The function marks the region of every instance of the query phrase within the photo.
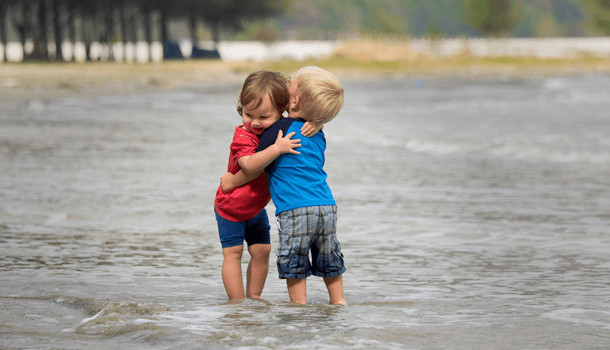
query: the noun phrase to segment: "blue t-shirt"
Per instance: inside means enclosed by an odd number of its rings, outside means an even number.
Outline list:
[[[283,131],[284,136],[294,131],[295,135],[291,139],[301,139],[301,147],[296,149],[301,154],[282,154],[265,169],[268,179],[271,196],[276,208],[276,215],[284,211],[307,206],[336,205],[332,193],[326,181],[327,175],[323,169],[325,160],[324,153],[327,145],[324,134],[321,130],[311,137],[303,137],[300,130],[306,120],[293,118],[283,118],[277,122],[263,133],[257,151],[263,150],[275,143],[279,130]]]

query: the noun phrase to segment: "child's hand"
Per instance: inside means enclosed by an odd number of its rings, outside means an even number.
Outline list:
[[[320,130],[322,129],[324,125],[322,124],[314,124],[308,121],[302,126],[301,131],[302,136],[310,137],[314,135]]]
[[[301,153],[293,149],[301,147],[301,139],[291,139],[291,137],[295,135],[295,132],[292,132],[283,137],[283,131],[279,130],[277,138],[274,145],[278,150],[280,154],[290,153],[293,154],[299,154]]]
[[[234,176],[232,173],[228,172],[224,174],[223,174],[221,178],[220,179],[220,186],[222,191],[226,193],[229,190],[235,187],[232,183],[231,181]]]

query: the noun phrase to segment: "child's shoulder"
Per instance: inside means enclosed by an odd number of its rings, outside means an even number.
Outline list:
[[[296,118],[286,117],[285,118],[281,118],[276,124],[281,123],[280,125],[290,125],[293,123],[305,123],[305,120],[300,118]]]
[[[272,134],[277,135],[278,130],[282,130],[285,133],[293,124],[297,123],[296,125],[304,123],[304,120],[301,119],[285,117],[286,118],[282,118],[275,123],[268,129],[266,130],[264,134]]]
[[[231,144],[231,147],[246,146],[250,147],[252,146],[256,147],[260,140],[260,136],[259,136],[244,128],[240,127],[236,127]]]
[[[259,151],[264,149],[275,143],[279,131],[281,130],[284,136],[288,134],[291,127],[295,122],[299,122],[301,120],[294,118],[290,118],[286,117],[282,118],[276,122],[270,127],[263,132],[259,146]]]

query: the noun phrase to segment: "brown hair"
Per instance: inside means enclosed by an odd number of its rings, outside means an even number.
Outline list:
[[[329,72],[316,66],[308,66],[300,69],[296,74],[295,78],[297,82],[297,92],[299,96],[301,104],[301,116],[305,119],[316,124],[326,123],[332,120],[339,112],[343,106],[344,98],[344,90],[339,79]]]
[[[280,73],[262,70],[251,74],[246,78],[238,98],[237,110],[241,117],[244,107],[256,100],[254,108],[258,108],[262,103],[264,96],[269,95],[272,103],[281,115],[287,110],[289,102],[289,95],[287,87],[290,81]]]

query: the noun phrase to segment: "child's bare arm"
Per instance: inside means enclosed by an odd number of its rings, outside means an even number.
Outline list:
[[[223,192],[226,192],[234,188],[239,187],[253,180],[263,173],[262,171],[255,173],[247,173],[241,170],[234,174],[228,172],[223,175],[220,180],[220,185]]]
[[[238,163],[242,170],[247,173],[255,173],[261,171],[281,154],[289,153],[294,154],[301,154],[293,148],[301,147],[300,139],[290,139],[295,133],[293,132],[288,134],[284,137],[281,129],[274,144],[264,150],[251,155],[239,158]]]
[[[302,136],[310,137],[317,133],[320,130],[324,127],[324,124],[315,124],[308,121],[302,126],[301,131]]]

